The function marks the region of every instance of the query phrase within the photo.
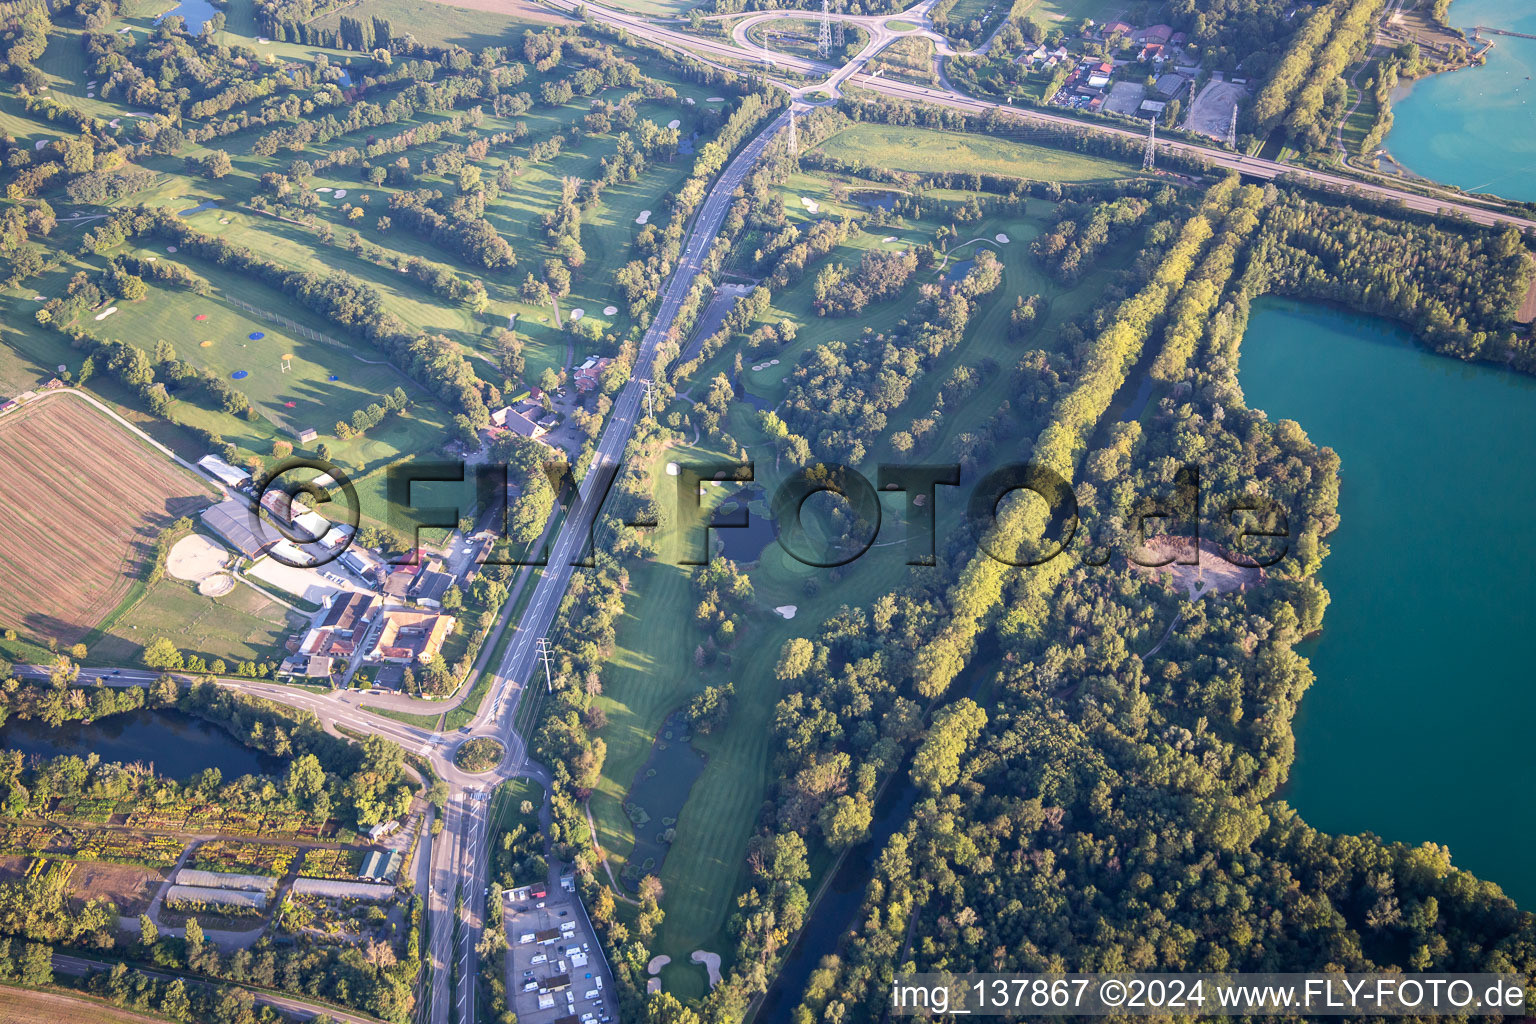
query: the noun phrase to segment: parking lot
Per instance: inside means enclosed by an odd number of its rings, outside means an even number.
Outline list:
[[[612,1024],[617,1003],[607,965],[576,894],[563,888],[537,886],[507,891],[504,897],[504,923],[510,946],[507,962],[509,1000],[520,1024]]]

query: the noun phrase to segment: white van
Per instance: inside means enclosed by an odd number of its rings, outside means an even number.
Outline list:
[[[595,989],[590,989],[585,992],[583,998],[587,1000],[595,999],[598,995],[598,991]]]

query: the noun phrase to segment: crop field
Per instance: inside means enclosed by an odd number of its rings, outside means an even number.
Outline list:
[[[862,167],[906,170],[922,173],[964,169],[968,171],[1064,182],[1081,182],[1115,180],[1134,176],[1134,169],[1125,163],[1093,155],[976,134],[953,133],[927,129],[869,125],[857,125],[830,136],[817,148],[828,155]]]
[[[143,1016],[87,997],[17,988],[6,986],[4,998],[0,1002],[0,1024],[162,1024],[163,1018]]]
[[[363,852],[355,849],[335,848],[313,848],[305,852],[299,871],[300,877],[336,880],[355,880],[358,871],[361,867],[363,859]]]
[[[85,402],[73,397],[53,396],[0,417],[0,514],[7,526],[0,534],[0,623],[30,635],[54,637],[64,644],[76,643],[127,595],[159,529],[207,504],[209,493],[194,477]]]
[[[194,869],[221,873],[272,876],[282,876],[287,870],[296,852],[294,847],[289,846],[221,839],[203,843],[194,850],[187,863]]]

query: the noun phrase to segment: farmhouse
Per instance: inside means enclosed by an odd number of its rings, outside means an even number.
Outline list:
[[[214,533],[240,555],[248,559],[256,559],[273,546],[279,538],[266,536],[264,532],[260,532],[249,505],[237,499],[231,499],[210,507],[202,512],[203,523]]]
[[[249,482],[251,478],[249,473],[230,464],[223,459],[210,453],[199,459],[198,466],[219,481],[229,487],[239,487]]]
[[[491,423],[495,426],[508,430],[520,436],[538,440],[548,430],[528,414],[513,407],[509,406],[491,413]]]
[[[426,662],[439,653],[456,620],[452,616],[404,610],[384,612],[383,627],[369,657],[374,660],[397,662]]]
[[[439,608],[446,592],[454,583],[454,577],[433,567],[417,573],[414,577],[406,595],[412,600],[427,607]]]
[[[612,363],[612,359],[608,357],[589,356],[574,373],[573,379],[578,391],[585,393],[598,388],[602,372]]]
[[[347,592],[334,598],[319,626],[339,630],[350,636],[359,630],[366,630],[372,623],[380,607],[381,601],[376,595],[357,592]]]

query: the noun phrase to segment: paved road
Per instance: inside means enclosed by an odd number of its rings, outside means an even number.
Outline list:
[[[1215,166],[1265,180],[1291,175],[1335,190],[1351,190],[1379,198],[1398,201],[1413,210],[1432,213],[1455,212],[1484,225],[1511,223],[1522,229],[1536,229],[1536,219],[1504,211],[1497,203],[1448,193],[1427,196],[1379,181],[1363,181],[1342,175],[1234,153],[1217,147],[1166,139],[1158,142],[1160,152],[1179,152],[1198,157]],[[1039,109],[1013,106],[970,97],[951,89],[927,87],[855,73],[825,63],[771,50],[768,55],[774,66],[810,75],[835,75],[835,80],[798,88],[764,79],[809,104],[834,102],[839,86],[847,81],[860,88],[910,102],[923,102],[979,113],[996,110],[1025,121],[1141,141],[1145,133],[1132,129],[1085,121]],[[744,49],[731,42],[689,34],[593,3],[578,4],[570,0],[544,0],[547,6],[570,14],[580,7],[588,17],[624,29],[650,42],[679,51],[761,64],[764,54],[761,48]],[[881,40],[874,39],[856,58],[862,68],[878,49],[911,32],[888,32]],[[891,20],[911,20],[912,11],[888,16]],[[828,93],[831,99],[816,99],[816,92]],[[926,4],[912,9],[926,13]]]
[[[344,1024],[379,1024],[378,1018],[352,1012],[328,1005],[307,1002],[298,998],[254,989],[249,989],[258,1005],[270,1006],[279,1011],[303,1020],[323,1013]],[[93,970],[111,969],[113,963],[56,953],[52,959],[55,973],[82,976]],[[222,984],[137,966],[138,972],[157,979],[169,981],[180,977],[189,985]]]

